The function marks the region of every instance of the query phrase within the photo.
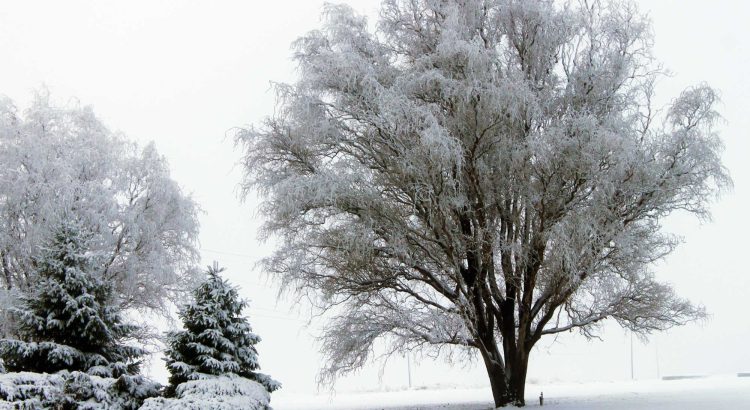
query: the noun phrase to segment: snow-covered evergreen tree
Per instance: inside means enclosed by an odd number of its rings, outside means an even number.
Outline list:
[[[69,219],[61,223],[50,245],[44,249],[36,263],[39,282],[30,294],[23,297],[21,307],[13,311],[18,318],[20,339],[0,339],[0,357],[4,360],[7,371],[12,372],[24,371],[53,373],[61,370],[78,371],[105,377],[117,377],[138,372],[141,357],[146,353],[144,349],[124,343],[138,328],[124,322],[120,310],[113,301],[111,288],[92,273],[98,267],[96,255],[89,251],[87,231],[79,222]]]
[[[194,291],[194,301],[184,307],[179,313],[184,325],[184,330],[170,333],[168,337],[169,348],[166,354],[167,367],[171,374],[166,396],[173,396],[179,384],[192,380],[198,380],[210,375],[217,376],[234,374],[258,382],[271,392],[279,388],[280,384],[267,375],[257,372],[259,368],[258,355],[255,346],[261,339],[254,333],[247,319],[241,315],[247,303],[239,298],[238,291],[219,275],[224,269],[215,264],[207,269],[207,279]]]

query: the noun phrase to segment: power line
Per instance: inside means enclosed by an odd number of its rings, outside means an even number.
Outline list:
[[[307,321],[303,319],[298,317],[297,318],[286,316],[271,315],[265,314],[252,313],[250,316],[253,317],[265,318],[270,319],[277,319],[291,321],[301,322],[305,322]]]
[[[251,305],[249,309],[252,310],[260,310],[275,313],[279,313],[285,315],[290,315],[289,311],[282,310],[273,308],[259,307],[256,305]]]
[[[257,259],[257,256],[242,253],[232,252],[214,250],[212,249],[202,248],[201,251],[204,252],[232,256],[243,257],[251,259]]]

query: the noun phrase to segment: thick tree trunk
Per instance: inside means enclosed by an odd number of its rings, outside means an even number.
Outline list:
[[[480,349],[487,370],[494,399],[495,407],[503,407],[508,405],[525,406],[525,383],[527,374],[528,360],[528,354],[520,352],[512,356],[506,356],[506,366],[503,366],[502,359],[498,360],[499,352],[485,351]]]
[[[492,391],[495,407],[502,407],[512,403],[512,397],[510,396],[509,385],[506,376],[505,369],[501,361],[497,360],[497,359],[492,352],[487,352],[480,348],[488,374]]]
[[[513,399],[513,404],[520,406],[525,406],[525,385],[527,373],[528,361],[528,354],[522,351],[518,352],[507,372],[509,390]]]

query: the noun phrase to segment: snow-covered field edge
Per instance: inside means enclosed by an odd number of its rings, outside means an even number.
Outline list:
[[[635,409],[696,410],[729,410],[750,409],[750,377],[738,377],[734,374],[701,378],[677,380],[650,380],[582,383],[534,384],[526,385],[526,407],[539,407],[538,395],[544,391],[544,408],[570,410],[577,409],[586,410],[590,409],[615,410]],[[395,410],[420,410],[435,409],[458,410],[484,410],[493,408],[490,387],[415,389],[401,391],[307,395],[275,394],[271,403],[275,410],[359,409],[364,410],[384,409]]]

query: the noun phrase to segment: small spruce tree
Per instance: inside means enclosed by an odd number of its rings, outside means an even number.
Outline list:
[[[39,281],[29,294],[21,298],[21,306],[12,312],[18,317],[18,334],[21,340],[13,339],[0,339],[0,355],[8,372],[26,371],[41,373],[53,373],[61,370],[78,371],[105,377],[115,377],[137,373],[145,350],[125,343],[138,328],[124,322],[119,308],[113,303],[111,288],[93,274],[97,266],[95,255],[88,251],[87,236],[79,223],[70,219],[61,223],[49,246],[42,251],[36,265]]]
[[[215,263],[208,267],[206,280],[194,292],[194,301],[183,308],[179,313],[184,325],[184,330],[168,333],[167,367],[170,373],[169,384],[165,392],[168,397],[174,396],[176,387],[180,384],[190,380],[197,380],[209,375],[219,376],[233,374],[256,381],[272,392],[279,388],[280,384],[267,375],[257,372],[259,368],[258,355],[255,346],[261,339],[254,333],[247,319],[242,316],[242,311],[248,304],[240,299],[237,290],[218,275],[224,270]]]

